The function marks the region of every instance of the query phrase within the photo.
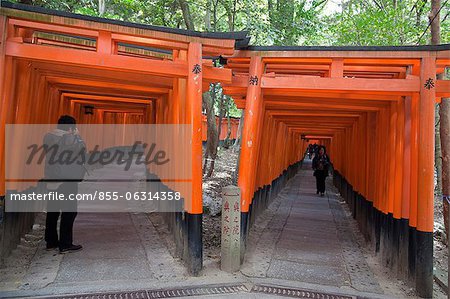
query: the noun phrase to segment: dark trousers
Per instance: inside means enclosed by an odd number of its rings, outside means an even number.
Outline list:
[[[318,169],[315,173],[316,180],[316,184],[317,192],[322,193],[326,192],[325,191],[325,185],[326,173],[323,171],[318,171]]]
[[[76,212],[77,206],[76,201],[66,201],[62,202],[56,201],[49,201],[47,207],[46,223],[45,236],[45,240],[49,246],[57,246],[61,249],[69,247],[73,244],[73,225],[78,212]],[[78,183],[74,182],[63,182],[55,192],[62,193],[67,197],[71,194],[76,194],[78,190]],[[58,239],[57,231],[57,223],[60,216],[61,216],[60,227],[60,235]]]

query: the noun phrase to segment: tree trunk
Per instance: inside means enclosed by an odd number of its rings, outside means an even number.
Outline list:
[[[213,93],[205,92],[202,98],[204,107],[206,111],[207,121],[207,140],[204,165],[203,174],[207,173],[206,174],[207,178],[211,176],[214,169],[214,162],[217,156],[217,149],[218,143],[217,130],[214,111],[215,92],[215,84],[213,84]],[[208,162],[211,160],[209,170],[207,166]]]
[[[431,11],[429,16],[429,20],[431,23],[430,27],[431,35],[431,44],[434,45],[439,45],[440,43],[440,21],[439,10],[441,6],[441,0],[432,0],[431,3]]]
[[[211,0],[206,0],[205,17],[205,19],[204,17],[206,31],[211,31]]]
[[[443,98],[440,107],[440,136],[442,155],[442,193],[448,197],[450,194],[450,98]],[[449,244],[449,210],[448,212],[449,206],[447,200],[444,200],[443,205],[443,210],[444,222],[445,230],[447,238],[447,244]]]
[[[217,128],[218,140],[218,144],[220,144],[220,136],[222,132],[222,121],[224,114],[224,99],[225,97],[222,93],[219,105],[219,115]]]
[[[242,132],[244,120],[244,113],[241,109],[241,115],[238,126],[237,135],[235,141],[233,145],[234,150],[239,149],[239,148]]]
[[[182,10],[183,18],[185,22],[186,28],[190,30],[195,30],[194,24],[190,11],[188,3],[184,0],[178,0],[181,10]]]
[[[227,1],[224,2],[223,5],[227,15],[228,30],[232,32],[233,31],[234,31],[235,24],[236,8],[236,0],[233,0],[232,4]]]
[[[440,127],[440,118],[439,113],[440,105],[436,103],[435,108],[435,161],[436,181],[435,192],[436,196],[440,199],[442,194],[442,157],[441,150]]]
[[[450,150],[450,138],[449,133],[450,123],[449,119],[450,115],[450,104],[448,99],[442,99],[439,111],[440,117],[439,135],[442,161],[438,161],[437,165],[441,165],[440,172],[437,173],[438,179],[442,181],[442,192],[445,196],[450,194],[450,156],[449,158]],[[439,11],[441,7],[441,0],[431,0],[431,12],[429,16],[429,19],[431,23],[430,27],[431,33],[431,44],[436,45],[440,45],[440,18]],[[447,244],[449,235],[448,202],[444,200],[443,207],[443,212],[445,231],[447,238]],[[438,79],[443,79],[443,76],[438,76]]]
[[[268,0],[268,7],[269,21],[272,22],[274,17],[273,14],[273,8],[274,10],[272,0]]]
[[[99,14],[101,16],[105,13],[106,9],[106,5],[105,1],[107,0],[98,0],[98,4]]]
[[[241,150],[240,149],[241,140],[242,132],[244,121],[244,112],[245,111],[241,110],[241,115],[239,123],[238,128],[237,134],[235,142],[233,146],[234,150],[238,149],[238,156],[234,172],[232,178],[233,184],[236,185],[237,185],[239,171],[240,157]]]
[[[213,1],[213,30],[214,32],[217,31],[217,14],[218,0],[214,1],[215,0],[211,0]]]
[[[224,147],[228,149],[230,145],[230,139],[232,131],[231,124],[231,119],[229,111],[229,109],[228,108],[226,113],[227,121],[227,133],[226,137],[224,141]],[[229,107],[228,105],[227,107]]]

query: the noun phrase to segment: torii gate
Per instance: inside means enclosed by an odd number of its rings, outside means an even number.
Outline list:
[[[192,147],[192,171],[190,180],[192,187],[185,196],[190,197],[183,212],[167,213],[169,222],[177,235],[177,253],[184,258],[191,273],[197,275],[202,267],[202,92],[209,90],[210,82],[231,82],[231,70],[214,67],[211,59],[206,58],[233,54],[236,41],[247,41],[246,32],[230,33],[205,33],[137,24],[60,12],[32,6],[3,2],[0,13],[0,145],[0,196],[5,197],[5,124],[25,124],[56,123],[60,114],[72,114],[82,123],[123,123],[190,124],[192,129],[190,138]],[[17,230],[12,232],[13,236],[1,234],[6,240],[0,251],[1,258],[14,246],[16,236],[25,230],[34,219],[28,215],[20,215],[21,219],[11,219],[7,214],[0,231],[13,222]],[[82,108],[96,106],[93,115],[86,116]]]
[[[415,280],[418,293],[426,297],[432,295],[433,277],[433,212],[434,190],[434,106],[441,98],[450,96],[450,81],[436,80],[436,75],[442,73],[450,64],[450,45],[435,46],[368,47],[248,47],[228,56],[227,67],[233,70],[233,82],[224,87],[226,93],[233,96],[238,107],[245,110],[239,177],[239,186],[242,191],[243,224],[248,223],[248,214],[257,213],[261,202],[265,202],[276,181],[290,173],[285,171],[296,166],[308,146],[306,139],[318,139],[327,146],[333,163],[335,183],[348,202],[366,237],[374,242],[375,249],[382,252],[383,261],[392,268],[400,272],[400,277]]]

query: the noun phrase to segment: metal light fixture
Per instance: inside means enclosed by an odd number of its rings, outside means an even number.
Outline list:
[[[84,107],[85,111],[85,114],[88,115],[93,115],[94,113],[94,106],[89,105],[85,105]]]

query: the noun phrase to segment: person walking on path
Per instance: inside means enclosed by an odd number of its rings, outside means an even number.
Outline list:
[[[325,190],[325,180],[328,175],[328,170],[330,162],[328,157],[326,153],[326,150],[324,146],[319,146],[317,155],[315,155],[313,160],[312,163],[312,167],[314,171],[313,175],[316,177],[316,186],[317,190],[316,194],[320,194],[320,196],[324,196]]]

